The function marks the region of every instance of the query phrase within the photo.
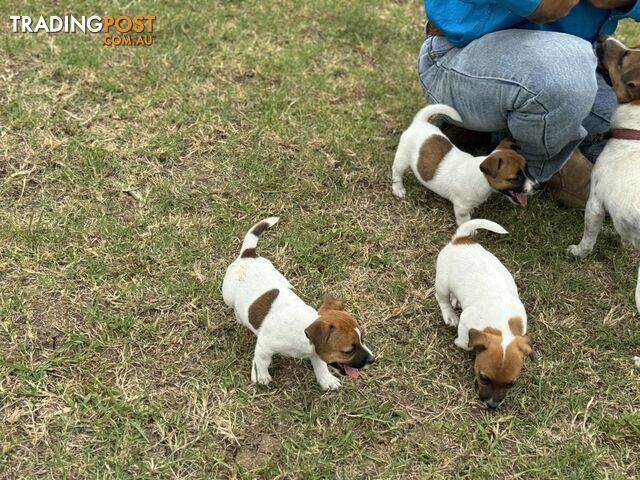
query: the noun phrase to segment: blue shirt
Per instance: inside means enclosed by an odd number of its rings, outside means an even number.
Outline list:
[[[536,24],[525,19],[534,12],[540,0],[424,0],[426,11],[429,19],[442,30],[448,41],[457,47],[461,47],[486,34],[496,31],[515,28],[524,29],[555,31],[575,35],[593,43],[600,33],[611,34],[615,31],[618,21],[623,18],[631,18],[640,21],[640,1],[636,2],[631,8],[624,11],[597,9],[585,0],[581,0],[570,12],[567,16],[546,24]]]

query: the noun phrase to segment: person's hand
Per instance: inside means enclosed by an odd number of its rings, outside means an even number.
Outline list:
[[[536,9],[531,15],[527,17],[532,22],[540,24],[547,23],[568,15],[572,8],[579,3],[579,0],[541,0]],[[604,2],[607,0],[588,0],[591,2],[595,2],[600,1]],[[611,0],[612,4],[615,0]]]
[[[635,0],[587,0],[593,6],[600,9],[613,9],[628,8],[632,6],[636,3]]]

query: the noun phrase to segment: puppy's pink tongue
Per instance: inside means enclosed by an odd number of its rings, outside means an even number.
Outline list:
[[[528,202],[528,197],[526,194],[518,193],[516,195],[517,202],[523,207],[526,207]]]
[[[351,378],[358,378],[360,374],[360,370],[343,364],[344,365],[342,365],[347,375]]]

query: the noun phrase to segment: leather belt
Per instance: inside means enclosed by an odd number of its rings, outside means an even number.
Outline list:
[[[428,38],[434,36],[444,36],[444,33],[434,24],[430,21],[427,21],[425,25],[425,38]]]

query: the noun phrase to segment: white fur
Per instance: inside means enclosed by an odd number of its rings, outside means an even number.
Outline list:
[[[421,147],[428,138],[433,135],[445,136],[439,128],[430,122],[435,115],[444,115],[460,123],[461,119],[456,110],[446,105],[437,104],[426,106],[417,113],[408,129],[402,134],[396,153],[392,169],[392,191],[397,197],[402,198],[407,194],[403,184],[403,176],[407,169],[411,168],[415,176],[425,187],[452,202],[457,224],[460,225],[469,220],[474,209],[486,201],[493,191],[480,169],[481,164],[487,156],[473,156],[460,150],[454,146],[441,161],[433,178],[428,181],[423,181],[417,171],[417,164]],[[533,193],[535,189],[535,183],[528,179],[524,189],[526,193]]]
[[[227,268],[222,287],[223,299],[228,306],[233,308],[237,321],[257,335],[254,358],[252,364],[251,379],[253,383],[267,384],[272,380],[268,370],[274,353],[296,358],[306,358],[310,359],[318,382],[323,390],[337,390],[341,382],[331,374],[326,363],[317,355],[313,346],[306,336],[304,330],[319,317],[318,312],[303,302],[292,290],[292,286],[270,261],[263,257],[251,258],[238,258]],[[275,288],[279,289],[279,294],[273,303],[258,331],[249,323],[248,312],[250,305],[264,293]],[[246,248],[255,248],[257,237],[251,233],[255,225],[245,237],[241,252]],[[276,216],[266,219],[271,226],[279,220]]]
[[[568,246],[568,252],[579,257],[584,257],[591,253],[606,213],[610,214],[614,226],[623,241],[632,244],[636,249],[640,249],[640,140],[612,139],[607,143],[597,160],[592,171],[590,195],[585,210],[585,224],[583,237],[579,244]],[[621,104],[617,108],[612,121],[612,128],[632,129],[640,130],[640,107],[632,104]],[[636,306],[640,313],[640,271],[639,269],[636,291]]]
[[[510,273],[496,257],[477,243],[456,245],[451,242],[457,238],[471,235],[479,228],[506,235],[506,230],[496,223],[481,218],[467,222],[460,226],[449,244],[442,249],[438,256],[435,286],[437,299],[446,325],[458,327],[458,334],[454,344],[463,349],[471,350],[468,345],[469,329],[474,328],[481,331],[488,327],[496,328],[502,332],[502,344],[504,352],[514,337],[508,324],[510,318],[517,316],[522,319],[523,334],[526,333],[527,319],[524,307],[519,298],[516,285]],[[452,296],[463,310],[459,319],[456,315],[451,300]]]

